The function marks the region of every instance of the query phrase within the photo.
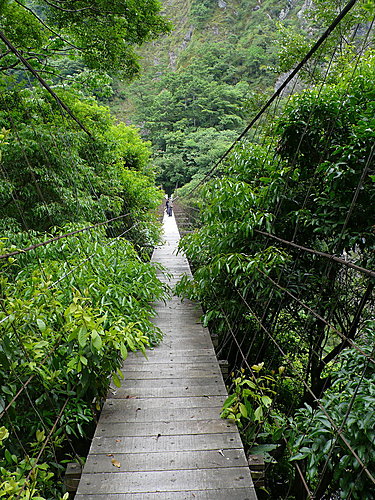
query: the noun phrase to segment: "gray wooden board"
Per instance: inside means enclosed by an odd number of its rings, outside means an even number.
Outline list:
[[[93,474],[83,474],[79,487],[79,493],[84,494],[94,491],[98,494],[103,493],[124,493],[124,484],[128,492],[139,493],[196,490],[204,490],[228,488],[244,488],[251,484],[251,477],[248,467],[233,467],[231,468],[184,470],[174,471],[145,471],[128,473],[124,472],[108,474],[103,473]]]
[[[256,500],[256,496],[253,488],[238,488],[234,489],[226,488],[218,490],[191,490],[181,491],[159,492],[136,493],[104,494],[75,495],[77,500]]]
[[[99,422],[97,427],[96,436],[103,436],[107,437],[120,436],[143,436],[172,435],[194,434],[227,433],[235,432],[236,427],[233,421],[220,419],[212,419],[208,420],[172,421],[147,422],[147,424],[136,422],[118,422],[114,425],[110,423]]]
[[[135,398],[133,399],[146,398],[178,397],[189,396],[217,396],[222,395],[227,396],[226,390],[224,386],[217,384],[193,385],[189,386],[155,387],[147,386],[142,388],[138,387],[130,386],[130,381],[127,381],[125,387],[117,388],[111,388],[106,398],[121,399],[128,399]]]
[[[146,353],[149,360],[154,354],[155,351],[155,356],[162,355],[173,355],[182,357],[183,356],[190,357],[188,356],[216,355],[213,347],[196,349],[198,348],[180,349],[175,347],[172,349],[165,349],[164,341],[161,346],[157,346],[151,351],[147,349]]]
[[[147,351],[148,360],[139,354],[131,353],[123,365],[124,379],[120,388],[112,386],[102,411],[76,496],[77,500],[173,500],[195,499],[210,500],[256,500],[250,473],[237,429],[233,422],[220,419],[221,410],[227,394],[209,332],[201,323],[203,312],[200,306],[191,301],[174,297],[166,303],[155,301],[155,314],[151,319],[163,332],[164,338],[161,344]],[[166,233],[166,244],[154,252],[153,260],[158,259],[174,277],[170,279],[158,269],[158,276],[172,288],[182,274],[191,275],[186,258],[175,253],[179,236],[174,219],[166,217],[165,221]]]
[[[194,420],[203,420],[219,418],[222,407],[197,408],[171,409],[167,408],[163,409],[159,409],[141,410],[135,409],[126,413],[117,411],[116,410],[112,411],[108,406],[104,406],[100,419],[103,422],[122,422],[126,421],[131,422],[154,422],[159,421],[164,422]]]
[[[103,454],[90,454],[90,455],[85,467],[85,473],[109,473],[139,471],[178,470],[191,469],[192,465],[198,469],[211,469],[227,467],[244,467],[246,459],[242,448],[238,449],[200,450],[195,452],[193,456],[190,451],[156,452],[151,453],[123,454],[119,453]],[[112,460],[116,460],[119,467],[113,465]]]
[[[161,346],[155,346],[152,350],[147,348],[146,354],[148,359],[150,359],[154,356],[162,356],[166,355],[184,357],[194,356],[215,355],[215,351],[214,351],[213,347],[206,348],[200,349],[193,348],[185,349],[180,349],[176,348],[172,349],[164,349],[164,341]],[[130,356],[137,355],[134,353],[129,353],[129,359],[131,360],[135,358],[130,358]],[[145,358],[140,354],[138,354],[138,359]],[[128,360],[125,360],[125,365]]]
[[[149,370],[144,367],[146,369],[135,372],[130,369],[128,370],[121,370],[123,375],[126,380],[131,380],[138,376],[144,380],[147,379],[161,379],[172,378],[176,379],[179,378],[183,379],[190,378],[196,378],[200,379],[205,378],[209,380],[213,377],[221,377],[221,372],[219,366],[212,368],[202,368],[198,367],[189,369],[185,371],[181,370],[177,367],[172,369],[162,369],[158,371]]]
[[[158,378],[155,374],[153,380],[151,377],[146,379],[137,378],[135,375],[128,371],[127,378],[123,381],[123,385],[126,389],[127,386],[140,388],[149,387],[157,387],[161,388],[166,387],[179,387],[183,388],[191,386],[198,386],[217,385],[225,388],[221,375],[216,377],[201,377],[181,376],[177,378],[175,377]]]
[[[143,398],[135,399],[131,398],[127,399],[110,399],[105,403],[115,411],[122,411],[126,412],[135,409],[144,409],[167,408],[171,409],[194,408],[202,408],[206,407],[219,406],[223,404],[225,400],[225,396],[203,396],[170,397],[170,398],[165,397],[157,398]]]
[[[164,370],[165,371],[182,372],[187,372],[191,370],[201,369],[205,370],[209,370],[216,369],[218,366],[217,361],[215,361],[211,358],[208,362],[204,361],[198,361],[194,363],[184,363],[182,364],[170,362],[147,363],[146,361],[141,363],[132,365],[131,369],[129,364],[124,365],[125,369],[129,369],[133,372],[142,371],[146,370],[159,372]]]
[[[171,452],[177,450],[193,451],[200,450],[216,450],[242,447],[242,443],[237,432],[218,434],[202,434],[180,435],[132,436],[94,437],[91,446],[90,453],[93,454],[127,453],[131,454],[136,453],[151,452]]]
[[[204,354],[200,354],[198,350],[195,355],[186,356],[182,355],[174,355],[170,354],[168,355],[164,352],[160,353],[156,353],[150,356],[148,353],[148,359],[138,357],[136,358],[127,359],[124,366],[128,367],[130,366],[133,368],[141,365],[147,365],[175,363],[179,365],[191,364],[204,363],[217,363],[216,357],[212,354],[208,355]]]

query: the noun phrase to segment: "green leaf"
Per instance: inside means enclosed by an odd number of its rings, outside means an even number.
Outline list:
[[[87,342],[87,330],[86,326],[82,325],[79,330],[78,333],[78,342],[81,347],[85,347]]]
[[[43,440],[44,442],[45,436],[45,431],[43,430],[39,431],[38,429],[36,432],[36,438],[38,443],[42,442]]]
[[[103,343],[100,335],[95,329],[91,334],[91,339],[93,347],[98,351],[102,348]]]
[[[224,403],[223,408],[224,409],[226,409],[230,407],[235,400],[236,400],[237,396],[236,394],[233,394],[229,396]]]
[[[9,437],[9,431],[3,426],[1,427],[0,428],[0,442],[2,445],[2,441],[3,441]]]
[[[116,387],[120,388],[121,386],[121,382],[117,374],[115,373],[113,373],[112,376],[113,383],[114,383]]]
[[[87,366],[88,362],[87,358],[85,356],[81,355],[80,354],[80,359],[81,363],[85,366]]]
[[[283,428],[280,427],[273,432],[272,436],[272,440],[275,441],[279,441],[281,438],[283,434]]]
[[[124,361],[125,360],[126,360],[128,356],[128,352],[126,348],[126,347],[122,341],[120,344],[120,349],[121,355]]]
[[[248,416],[248,414],[246,406],[243,404],[241,402],[239,407],[241,415],[245,418],[249,417]]]
[[[259,422],[263,420],[263,410],[261,406],[260,406],[255,410],[254,415],[254,417],[255,421],[259,421]]]
[[[261,399],[262,403],[267,407],[271,406],[272,402],[272,399],[267,396],[262,396]]]
[[[46,326],[45,322],[42,320],[38,318],[36,321],[37,323],[37,325],[40,331],[43,332],[45,331],[47,327]]]
[[[290,458],[289,461],[295,461],[304,459],[310,454],[308,453],[297,453],[297,454]]]

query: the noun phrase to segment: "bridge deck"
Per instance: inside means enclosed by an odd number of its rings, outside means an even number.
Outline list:
[[[199,321],[202,311],[196,304],[173,297],[167,304],[158,303],[155,322],[164,332],[164,339],[160,346],[148,352],[148,361],[141,355],[133,355],[126,360],[123,371],[125,378],[121,388],[112,391],[104,406],[91,447],[76,496],[76,500],[183,500],[188,499],[205,500],[257,500],[240,438],[236,427],[230,422],[219,419],[220,409],[227,394],[208,331],[202,327]],[[180,237],[174,217],[164,217],[165,245],[154,250],[153,260],[162,263],[172,274],[170,285],[174,285],[182,273],[191,273],[185,257],[174,254]]]

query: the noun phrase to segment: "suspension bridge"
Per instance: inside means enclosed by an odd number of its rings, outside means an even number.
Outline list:
[[[123,369],[124,380],[121,388],[112,388],[102,411],[76,496],[77,500],[147,499],[180,500],[184,499],[255,500],[256,496],[251,476],[239,434],[233,422],[220,418],[220,412],[227,393],[209,333],[200,323],[201,308],[191,301],[181,301],[176,295],[167,302],[155,304],[157,315],[154,321],[163,332],[164,338],[161,345],[147,352],[148,360],[136,353],[126,360]],[[154,251],[153,261],[163,264],[168,271],[169,279],[160,272],[160,279],[166,281],[172,289],[182,274],[190,273],[189,265],[185,257],[177,252],[179,236],[175,218],[164,216],[165,243]]]

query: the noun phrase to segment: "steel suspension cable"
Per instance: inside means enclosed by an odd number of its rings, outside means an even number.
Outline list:
[[[224,160],[230,153],[236,145],[248,132],[274,101],[275,101],[285,88],[317,51],[329,36],[335,28],[339,25],[343,18],[347,15],[357,2],[359,0],[350,0],[312,47],[292,71],[281,85],[268,100],[246,127],[243,131],[226,151],[217,161],[210,170],[200,182],[186,194],[183,196],[186,197],[192,194],[198,187],[206,181]]]

